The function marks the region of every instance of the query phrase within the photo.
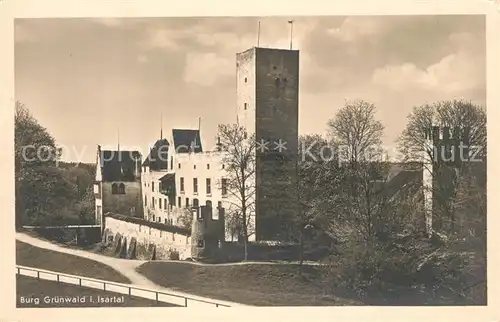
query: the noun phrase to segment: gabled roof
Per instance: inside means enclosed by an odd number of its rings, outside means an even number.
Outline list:
[[[392,197],[400,191],[411,187],[415,185],[416,183],[421,184],[423,178],[422,165],[417,163],[390,163],[389,167],[384,179],[376,183],[374,186],[375,191],[379,191],[382,195],[388,198]]]
[[[153,170],[168,169],[168,149],[170,145],[167,139],[161,139],[157,140],[151,149],[149,154],[145,160],[142,165],[145,166],[149,166]]]
[[[102,182],[111,181],[135,181],[141,170],[140,164],[141,162],[141,155],[139,151],[122,151],[100,150],[100,166],[102,173]]]
[[[201,141],[200,132],[199,130],[187,129],[173,129],[172,131],[173,137],[173,141],[174,147],[177,153],[185,153],[192,152],[196,153],[203,152]],[[195,148],[191,151],[191,147]]]

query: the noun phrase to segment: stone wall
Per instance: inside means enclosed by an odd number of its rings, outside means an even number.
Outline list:
[[[114,214],[107,214],[104,216],[105,228],[103,238],[104,242],[111,245],[115,252],[123,258],[134,258],[147,260],[158,259],[178,259],[183,260],[191,257],[191,238],[189,233],[184,231],[180,228],[173,227],[158,223],[149,222],[143,219],[127,217]]]

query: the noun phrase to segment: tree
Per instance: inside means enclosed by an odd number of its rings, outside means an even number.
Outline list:
[[[46,129],[40,125],[25,106],[19,102],[16,102],[15,119],[15,154],[16,210],[16,229],[23,225],[23,221],[30,222],[36,222],[48,216],[52,215],[55,209],[61,210],[65,205],[64,203],[58,205],[59,197],[73,192],[73,188],[70,183],[64,179],[61,173],[53,169],[58,158],[60,152],[56,147],[54,138],[50,135]],[[65,188],[60,190],[58,183],[60,181]],[[59,196],[53,192],[61,193]]]
[[[375,119],[376,106],[360,99],[355,101],[348,101],[342,109],[336,113],[335,117],[328,121],[328,125],[330,130],[330,134],[333,140],[340,147],[340,157],[354,165],[358,162],[367,160],[373,152],[373,147],[377,148],[380,146],[384,128],[381,122]]]
[[[177,219],[177,225],[188,230],[189,231],[191,231],[192,227],[193,219],[193,214],[190,209],[184,208],[183,208]]]
[[[229,214],[232,214],[234,220],[241,229],[240,230],[244,244],[245,254],[245,261],[248,257],[248,239],[254,231],[252,214],[255,210],[255,135],[248,135],[244,128],[236,124],[229,124],[227,125],[219,125],[218,130],[218,136],[222,146],[223,154],[222,161],[225,167],[225,184],[227,188],[228,200],[230,204]]]
[[[299,155],[297,161],[297,169],[298,173],[297,177],[297,193],[290,193],[288,198],[298,198],[298,211],[292,223],[291,232],[289,235],[294,236],[299,240],[300,245],[299,260],[301,265],[303,263],[304,255],[305,234],[311,239],[313,231],[317,231],[324,221],[323,212],[318,210],[317,206],[321,201],[325,189],[332,188],[333,182],[324,185],[323,179],[328,176],[331,171],[335,172],[336,158],[334,152],[334,148],[322,135],[316,134],[304,135],[299,138]]]
[[[381,145],[384,126],[375,118],[376,106],[360,99],[356,101],[348,101],[343,108],[336,113],[335,117],[328,121],[331,139],[338,147],[338,156],[341,162],[342,182],[340,196],[343,200],[336,200],[336,204],[331,208],[342,207],[336,212],[337,222],[345,225],[342,229],[358,234],[358,238],[368,241],[374,236],[374,225],[377,215],[374,211],[381,206],[375,203],[383,199],[375,199],[376,190],[374,186],[377,181],[383,181],[388,165],[383,159],[384,154]]]

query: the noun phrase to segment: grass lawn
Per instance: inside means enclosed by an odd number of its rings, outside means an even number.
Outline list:
[[[77,256],[45,249],[36,247],[16,240],[16,264],[19,265],[43,269],[64,273],[105,280],[122,283],[130,283],[130,280],[114,269],[104,264],[88,259]]]
[[[265,306],[321,306],[344,305],[360,305],[361,303],[326,294],[319,278],[319,267],[279,264],[273,265],[257,264],[213,266],[203,266],[186,263],[170,262],[148,262],[137,268],[138,272],[159,285],[202,296],[210,297],[221,300],[232,301],[248,305]]]
[[[31,308],[38,307],[42,308],[55,307],[151,307],[155,306],[160,307],[173,307],[177,305],[162,302],[156,303],[156,301],[142,298],[134,296],[130,297],[119,293],[104,291],[76,285],[70,285],[53,281],[41,280],[31,277],[17,275],[17,293],[16,302],[18,308]],[[58,297],[63,297],[66,299],[78,299],[80,303],[50,303],[50,301],[55,302]],[[107,303],[99,303],[99,299],[109,299],[108,302],[112,302],[112,299],[123,299],[123,302]]]

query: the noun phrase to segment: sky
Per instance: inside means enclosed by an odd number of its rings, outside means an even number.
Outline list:
[[[328,120],[349,100],[365,100],[377,105],[377,118],[385,125],[384,144],[391,148],[405,126],[407,117],[413,107],[441,100],[464,99],[486,108],[486,48],[484,16],[311,16],[305,17],[107,18],[44,18],[15,20],[15,99],[27,106],[40,123],[53,135],[64,152],[63,159],[72,161],[95,162],[97,143],[106,148],[116,148],[119,139],[121,149],[136,148],[146,155],[150,145],[159,138],[161,125],[165,134],[173,128],[197,128],[200,117],[203,146],[214,146],[218,124],[234,123],[236,119],[236,54],[256,45],[258,25],[260,20],[260,47],[290,48],[290,26],[286,21],[293,19],[293,48],[300,50],[299,134],[326,133]]]

